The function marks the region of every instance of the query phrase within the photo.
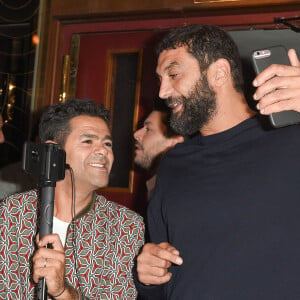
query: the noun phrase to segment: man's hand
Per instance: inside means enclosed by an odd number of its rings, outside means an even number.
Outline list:
[[[33,279],[37,284],[39,277],[44,277],[46,281],[47,288],[50,295],[55,296],[60,294],[64,291],[65,287],[65,258],[64,249],[60,240],[59,236],[56,234],[50,234],[45,236],[40,240],[38,241],[38,245],[39,249],[35,253],[33,257]],[[52,244],[52,249],[44,247],[48,244]]]
[[[171,278],[172,274],[168,270],[172,263],[180,266],[183,262],[182,258],[179,255],[179,251],[168,243],[164,242],[159,244],[155,244],[149,243],[145,244],[140,255],[138,256],[137,261],[137,266],[138,278],[140,282],[146,285],[155,284],[155,285],[167,283]]]
[[[257,76],[253,82],[253,85],[257,88],[253,98],[258,101],[257,107],[261,114],[269,114],[286,110],[294,110],[300,112],[300,62],[294,49],[289,49],[288,54],[291,66],[280,65],[276,64],[270,66],[264,70]]]

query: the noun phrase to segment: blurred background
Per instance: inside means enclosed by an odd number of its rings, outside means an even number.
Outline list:
[[[145,117],[152,109],[153,100],[157,97],[158,83],[155,74],[156,57],[154,49],[161,36],[173,27],[193,23],[208,23],[218,25],[229,31],[239,47],[244,65],[244,72],[247,83],[245,87],[250,105],[253,90],[250,84],[254,76],[251,60],[251,52],[255,49],[282,44],[289,48],[294,47],[300,55],[300,5],[299,0],[163,0],[30,0],[0,0],[0,102],[1,112],[4,122],[3,130],[6,141],[0,145],[0,168],[17,161],[21,160],[24,140],[34,140],[36,135],[36,122],[41,111],[50,104],[72,97],[93,99],[97,103],[103,103],[110,109],[112,116],[112,130],[115,146],[114,150],[116,158],[109,187],[99,191],[110,199],[125,205],[139,212],[143,212],[146,204],[145,174],[133,164],[134,145],[132,134],[142,123]]]
[[[0,167],[20,159],[24,141],[29,138],[31,127],[31,108],[32,92],[34,81],[34,66],[36,49],[38,42],[37,30],[38,24],[39,0],[8,0],[10,1],[0,0],[0,103],[1,111],[4,123],[3,130],[5,137],[5,143],[0,146]]]

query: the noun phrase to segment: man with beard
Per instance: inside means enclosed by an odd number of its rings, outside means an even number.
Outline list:
[[[147,170],[149,174],[149,178],[146,183],[148,194],[148,199],[149,199],[155,184],[157,167],[164,153],[173,147],[178,143],[182,143],[184,141],[184,137],[176,133],[170,126],[170,116],[171,110],[163,103],[161,99],[157,99],[154,104],[154,109],[147,117],[144,122],[143,126],[134,133],[135,143],[136,146],[134,162],[143,169]]]
[[[191,25],[173,30],[163,40],[158,47],[157,73],[161,82],[159,96],[167,101],[172,110],[171,124],[174,130],[182,134],[200,133],[188,141],[170,150],[161,162],[154,191],[148,209],[148,226],[151,243],[145,245],[137,260],[137,272],[136,285],[143,299],[216,299],[220,300],[261,299],[298,299],[300,294],[300,217],[299,193],[300,167],[300,126],[296,125],[275,129],[262,127],[261,115],[288,109],[300,111],[300,63],[294,50],[289,51],[291,66],[273,65],[258,76],[253,83],[258,88],[254,96],[260,114],[250,110],[242,91],[243,85],[242,75],[237,47],[227,33],[217,27],[209,25]]]

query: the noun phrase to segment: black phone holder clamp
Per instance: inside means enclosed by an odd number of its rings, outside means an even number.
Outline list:
[[[40,193],[41,197],[40,206],[40,218],[39,235],[40,239],[44,236],[52,233],[53,224],[53,220],[54,198],[56,182],[60,180],[64,179],[66,166],[66,154],[64,150],[60,148],[58,144],[50,143],[37,144],[30,142],[25,142],[23,149],[23,154],[22,167],[24,171],[30,174],[35,175],[40,177]],[[37,300],[47,300],[47,288],[45,278],[40,278],[37,285]]]

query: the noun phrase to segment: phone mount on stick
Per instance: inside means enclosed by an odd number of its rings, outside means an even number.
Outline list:
[[[30,174],[36,175],[40,177],[40,193],[41,197],[40,202],[40,213],[39,236],[40,239],[46,235],[52,233],[53,221],[53,217],[54,199],[56,182],[65,178],[66,157],[65,150],[60,149],[58,145],[53,143],[35,144],[31,142],[25,142],[23,149],[23,154],[22,167],[24,171]],[[47,288],[45,278],[40,278],[37,285],[37,300],[47,300]]]

